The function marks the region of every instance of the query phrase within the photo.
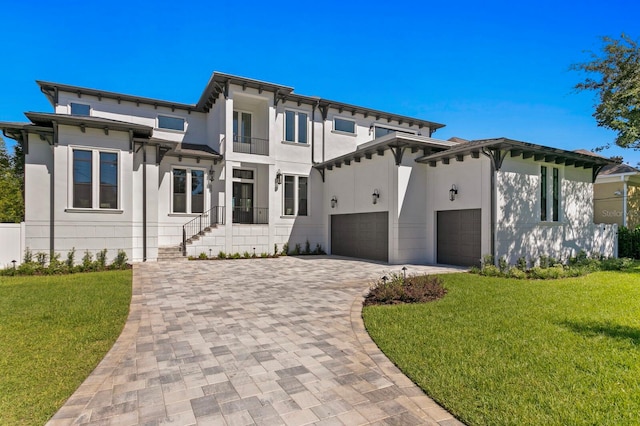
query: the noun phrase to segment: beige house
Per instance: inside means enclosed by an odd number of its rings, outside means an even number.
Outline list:
[[[625,164],[613,164],[603,168],[594,184],[594,223],[618,224],[633,229],[640,225],[640,170]]]

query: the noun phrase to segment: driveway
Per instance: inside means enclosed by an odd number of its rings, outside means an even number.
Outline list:
[[[365,332],[361,317],[361,296],[372,280],[392,271],[399,272],[400,267],[334,257],[314,256],[271,259],[153,263],[135,265],[131,311],[123,333],[103,361],[51,420],[50,425],[76,424],[275,425],[354,425],[369,424],[418,425],[455,425],[460,423],[428,397],[396,368],[378,349]],[[457,271],[453,268],[407,265],[409,273]]]

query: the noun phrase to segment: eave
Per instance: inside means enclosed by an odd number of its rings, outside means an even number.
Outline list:
[[[149,126],[96,117],[86,116],[77,116],[62,114],[48,113],[28,112],[24,115],[36,125],[44,127],[51,127],[54,125],[67,125],[80,127],[82,129],[88,128],[101,129],[107,134],[110,130],[117,131],[132,132],[134,137],[150,137],[153,132],[153,128]]]

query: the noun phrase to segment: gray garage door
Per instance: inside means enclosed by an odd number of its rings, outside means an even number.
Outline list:
[[[331,254],[388,262],[388,212],[376,212],[370,213],[335,215],[331,215]]]
[[[481,257],[481,209],[442,211],[437,212],[437,263],[465,266],[479,265]]]

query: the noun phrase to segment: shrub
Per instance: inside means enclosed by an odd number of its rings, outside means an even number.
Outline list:
[[[283,249],[281,253],[281,254],[285,256],[288,255],[289,250],[289,246],[288,243],[286,243],[283,245]]]
[[[402,275],[392,273],[391,278],[385,277],[373,283],[364,301],[364,306],[405,303],[422,303],[443,298],[447,291],[442,285],[440,277],[427,275],[411,276],[405,280]]]
[[[324,255],[326,254],[322,247],[319,243],[317,243],[315,249],[314,248],[313,254],[318,255]]]
[[[112,264],[112,268],[121,270],[126,268],[128,258],[125,251],[120,249],[117,253],[116,257],[113,262]]]
[[[269,254],[265,252],[262,252],[260,255],[261,258],[268,258],[269,256]]]
[[[600,264],[601,269],[606,271],[617,270],[622,270],[627,269],[633,266],[633,260],[629,258],[609,258],[601,261],[601,266]]]
[[[527,262],[525,257],[519,257],[517,260],[516,264],[516,268],[520,270],[521,271],[526,271],[527,267]]]
[[[274,243],[274,255],[278,255],[278,244],[276,243]]]
[[[300,254],[301,252],[301,245],[298,243],[296,243],[293,250],[291,254],[295,256]]]
[[[33,260],[33,254],[29,248],[26,248],[25,251],[23,260],[23,264],[28,264],[32,262]]]
[[[233,254],[230,257],[233,259],[240,259],[241,257],[241,255],[237,252]]]
[[[73,272],[73,269],[75,265],[75,248],[72,248],[67,254],[66,262],[65,262],[67,269],[69,272]]]
[[[217,257],[220,259],[226,259],[227,257],[226,253],[223,251],[221,251],[219,252]]]
[[[81,270],[87,272],[85,271],[90,271],[94,270],[93,256],[92,253],[87,250],[84,255],[82,259]]]
[[[208,258],[205,252],[201,252],[198,256],[198,259],[202,260],[206,260]]]
[[[484,268],[484,266],[494,265],[495,263],[495,261],[493,255],[489,254],[487,254],[483,256],[481,264]]]
[[[42,252],[38,252],[36,255],[36,261],[38,265],[42,268],[44,268],[45,267],[47,262],[48,256],[46,253]]]
[[[307,239],[305,243],[305,247],[303,252],[301,253],[306,255],[311,254],[310,243],[308,239]]]
[[[247,259],[251,257],[250,253],[248,251],[244,251],[242,257],[246,259]]]
[[[492,264],[488,264],[490,265],[483,266],[481,269],[481,275],[495,277],[503,276],[499,268]]]
[[[96,262],[95,260],[96,265],[96,269],[100,271],[105,269],[106,267],[107,251],[107,249],[102,249],[104,250],[99,251],[96,256]]]

